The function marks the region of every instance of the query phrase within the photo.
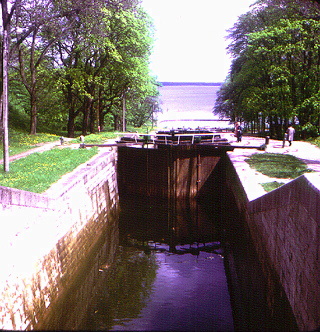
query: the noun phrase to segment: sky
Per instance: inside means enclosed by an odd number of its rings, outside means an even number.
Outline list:
[[[142,5],[152,18],[156,29],[155,36],[155,42],[151,58],[150,68],[153,75],[161,82],[223,82],[228,74],[230,66],[231,60],[230,56],[226,52],[226,48],[229,42],[225,38],[228,34],[226,30],[231,28],[237,20],[240,15],[250,11],[250,6],[254,0],[143,0]]]

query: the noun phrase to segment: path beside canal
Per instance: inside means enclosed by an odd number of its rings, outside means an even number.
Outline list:
[[[235,137],[230,144],[235,147],[234,151],[228,153],[231,160],[239,176],[247,194],[249,200],[257,198],[265,194],[266,192],[261,185],[261,183],[271,182],[275,181],[285,183],[287,183],[293,179],[282,179],[269,177],[251,168],[245,160],[255,153],[262,153],[266,152],[273,153],[290,154],[300,159],[307,164],[308,168],[316,172],[320,172],[320,148],[308,142],[298,141],[294,141],[290,147],[288,141],[283,148],[283,141],[271,139],[270,138],[269,143],[264,151],[252,148],[262,146],[265,142],[265,138],[247,136],[243,136],[242,142],[237,143]]]
[[[11,162],[18,159],[23,158],[33,153],[41,152],[49,150],[57,146],[59,146],[61,145],[60,140],[59,141],[55,141],[47,143],[40,143],[39,146],[35,147],[21,153],[10,156],[9,157],[9,161]],[[0,159],[0,164],[3,164],[3,159]]]

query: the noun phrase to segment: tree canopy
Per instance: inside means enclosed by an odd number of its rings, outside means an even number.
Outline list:
[[[231,41],[228,50],[233,59],[228,77],[220,89],[215,107],[215,113],[227,116],[234,120],[242,121],[251,124],[252,129],[265,130],[264,126],[268,123],[271,136],[282,137],[284,131],[289,123],[294,123],[302,134],[317,134],[317,128],[320,122],[320,7],[318,3],[313,1],[283,0],[259,0],[253,5],[251,11],[239,17],[239,19],[229,31],[228,37]]]
[[[101,130],[105,127],[117,129],[122,128],[124,101],[126,106],[126,121],[133,125],[138,125],[152,117],[149,109],[157,110],[157,91],[155,78],[149,74],[149,58],[153,41],[153,23],[138,0],[16,0],[9,3],[13,9],[10,13],[10,51],[8,64],[9,90],[9,104],[11,109],[20,112],[25,112],[29,118],[29,132],[35,134],[39,125],[47,127],[58,132],[67,131],[69,137],[74,137],[76,131],[80,131],[84,134]],[[5,6],[9,1],[2,0],[0,5]]]

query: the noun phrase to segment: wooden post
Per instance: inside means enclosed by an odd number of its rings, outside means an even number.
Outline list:
[[[8,117],[8,72],[9,50],[9,19],[8,14],[7,1],[1,1],[2,11],[3,35],[2,58],[3,58],[2,63],[2,96],[1,100],[2,108],[2,115],[3,137],[3,157],[4,161],[3,163],[5,172],[9,172],[9,152]]]

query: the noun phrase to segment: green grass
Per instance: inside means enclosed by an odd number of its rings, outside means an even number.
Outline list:
[[[108,139],[113,139],[119,136],[119,132],[103,132],[96,134],[92,134],[85,136],[85,140],[84,142],[88,144],[92,144],[96,143],[97,144],[105,142]],[[79,142],[79,137],[76,138],[77,142]]]
[[[6,173],[2,171],[0,173],[0,185],[33,192],[41,193],[48,189],[51,185],[57,181],[65,174],[72,171],[79,165],[84,163],[96,154],[97,154],[98,148],[86,149],[57,148],[40,153],[34,153],[24,158],[22,158],[10,163],[10,172]]]
[[[41,133],[34,135],[29,135],[28,133],[10,129],[9,134],[9,154],[10,156],[18,154],[26,151],[45,143],[56,141],[60,141],[60,136],[45,133]],[[104,142],[108,139],[116,138],[120,134],[117,132],[102,132],[98,134],[92,134],[85,136],[85,143],[91,144],[95,143],[99,144]],[[69,142],[64,143],[66,144],[70,143],[80,143],[79,136]],[[0,159],[2,159],[3,149],[2,143],[0,146]]]
[[[55,141],[59,141],[59,136],[51,134],[41,133],[34,135],[30,135],[24,132],[14,130],[10,129],[9,134],[9,155],[14,155],[31,149],[37,146],[42,143],[52,142]],[[0,159],[2,159],[3,149],[2,140],[0,140],[1,144],[0,149],[1,156]]]
[[[272,191],[273,190],[278,188],[284,184],[285,183],[274,181],[270,182],[263,183],[261,184],[265,191],[268,192]]]
[[[274,153],[257,153],[246,159],[250,166],[260,172],[270,177],[281,178],[286,178],[293,179],[305,173],[310,171],[305,163],[299,159],[291,155]]]
[[[57,148],[40,153],[34,153],[24,158],[10,162],[10,171],[6,174],[0,164],[0,186],[10,187],[14,188],[38,193],[42,193],[65,174],[72,171],[79,165],[84,163],[99,151],[97,148],[87,149],[71,149],[65,146],[74,143],[80,143],[79,136],[74,139],[65,142],[63,149]],[[9,155],[11,156],[31,149],[45,143],[60,140],[60,136],[51,134],[41,133],[35,135],[31,135],[21,131],[10,129],[9,134]],[[102,132],[98,134],[92,134],[85,136],[85,143],[90,144],[100,144],[109,139],[113,139],[119,136],[119,132]],[[2,143],[0,149],[1,154],[0,159],[2,159],[3,151]]]

